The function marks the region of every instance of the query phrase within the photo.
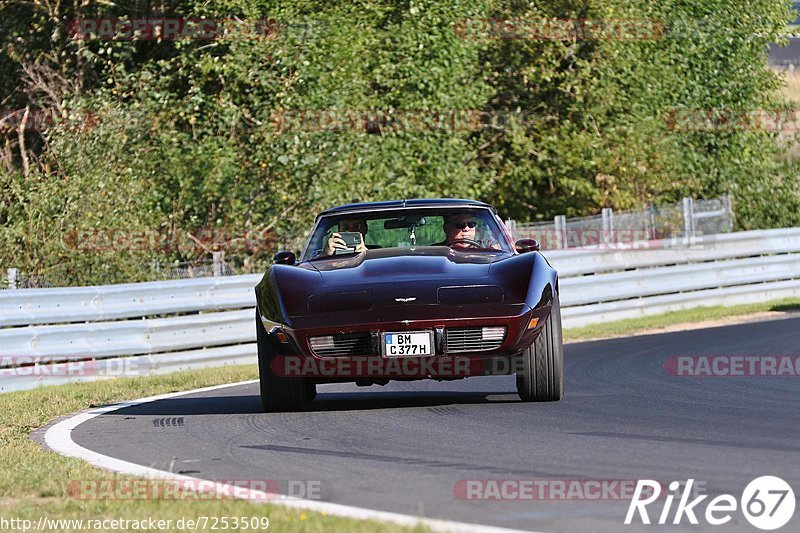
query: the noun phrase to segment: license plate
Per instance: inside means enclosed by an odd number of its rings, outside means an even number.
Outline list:
[[[420,332],[394,332],[382,334],[383,344],[383,355],[387,357],[423,356],[430,356],[434,355],[433,344],[433,331],[422,331]]]

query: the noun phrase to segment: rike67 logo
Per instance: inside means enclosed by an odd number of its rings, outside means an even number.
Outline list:
[[[744,490],[739,501],[731,494],[722,494],[704,503],[709,495],[700,495],[690,501],[694,480],[690,479],[684,484],[674,481],[669,484],[669,492],[663,500],[663,506],[657,520],[657,524],[663,525],[669,522],[674,500],[678,497],[678,503],[673,514],[671,523],[677,525],[683,523],[684,518],[692,525],[699,525],[698,514],[710,525],[722,525],[728,523],[739,508],[749,523],[760,530],[775,530],[787,524],[794,514],[796,502],[794,492],[788,483],[779,477],[771,476],[762,476],[751,481]],[[637,512],[642,523],[647,525],[652,524],[647,507],[662,498],[660,482],[652,480],[639,480],[624,522],[627,525],[631,524]],[[706,510],[701,512],[703,502]],[[677,493],[683,485],[683,492]]]

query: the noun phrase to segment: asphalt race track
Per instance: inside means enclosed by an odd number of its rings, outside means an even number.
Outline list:
[[[520,404],[511,377],[474,378],[448,383],[427,382],[393,383],[385,387],[322,386],[312,412],[285,414],[260,413],[257,386],[251,384],[132,407],[85,422],[72,433],[75,442],[94,451],[158,469],[216,480],[275,479],[286,492],[290,480],[319,482],[319,496],[325,501],[379,510],[509,528],[548,531],[674,531],[756,531],[737,510],[731,523],[715,527],[704,522],[705,504],[697,507],[701,526],[646,526],[622,528],[629,500],[566,500],[476,501],[455,497],[466,480],[636,480],[643,477],[668,482],[696,479],[708,494],[732,493],[738,500],[750,480],[765,475],[778,475],[800,492],[800,377],[676,377],[666,372],[664,362],[672,355],[799,355],[800,318],[787,319],[693,331],[573,344],[566,346],[567,394],[563,402],[551,404]],[[784,531],[800,531],[800,506]],[[649,506],[651,520],[658,521],[664,499]]]

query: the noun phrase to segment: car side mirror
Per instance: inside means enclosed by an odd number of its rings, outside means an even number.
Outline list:
[[[281,251],[274,255],[273,264],[296,265],[296,257],[294,253],[289,251]]]
[[[538,241],[534,239],[521,239],[516,241],[515,246],[516,250],[519,254],[540,250],[540,246]]]

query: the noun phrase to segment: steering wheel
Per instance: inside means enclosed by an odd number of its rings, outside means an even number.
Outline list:
[[[471,239],[462,238],[460,239],[454,239],[447,244],[452,247],[453,244],[459,243],[463,243],[468,245],[474,248],[484,248],[480,243],[476,241]]]

